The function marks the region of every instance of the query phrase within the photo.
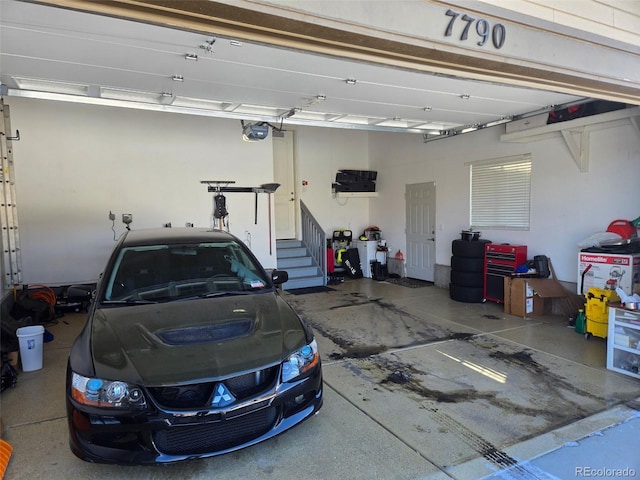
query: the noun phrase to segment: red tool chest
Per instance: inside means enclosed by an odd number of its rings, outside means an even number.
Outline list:
[[[484,299],[500,303],[504,303],[504,277],[510,276],[515,271],[516,267],[527,262],[527,246],[519,245],[497,244],[489,243],[485,245],[484,272]]]

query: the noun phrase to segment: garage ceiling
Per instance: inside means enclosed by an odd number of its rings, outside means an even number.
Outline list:
[[[150,109],[286,125],[308,125],[360,129],[416,132],[437,137],[444,132],[462,132],[472,127],[501,123],[559,106],[584,101],[582,97],[534,89],[395,68],[197,33],[14,0],[2,0],[0,20],[1,81],[3,94]]]

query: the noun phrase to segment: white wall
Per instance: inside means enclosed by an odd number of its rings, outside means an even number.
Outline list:
[[[24,283],[63,284],[96,280],[115,241],[108,215],[110,211],[116,214],[115,235],[123,234],[122,213],[133,213],[133,228],[161,227],[170,222],[174,226],[184,226],[187,221],[206,228],[212,225],[212,196],[200,180],[236,180],[236,186],[255,186],[273,181],[273,157],[271,140],[249,143],[241,141],[241,122],[183,115],[15,98],[4,100],[10,106],[12,127],[20,131],[21,140],[14,143],[17,205]],[[231,232],[244,241],[247,232],[251,233],[252,249],[266,267],[275,267],[275,255],[270,257],[267,230],[267,195],[259,195],[258,224],[254,224],[254,194],[227,193],[227,200]]]
[[[332,185],[335,181],[336,174],[340,169],[369,170],[368,133],[363,131],[323,128],[308,128],[296,127],[294,153],[296,160],[296,175],[299,197],[310,210],[329,236],[337,229],[352,229],[355,240],[370,223],[376,221],[377,215],[370,215],[368,198],[336,198],[332,193]],[[306,189],[301,185],[304,180],[310,182]]]
[[[252,186],[273,182],[273,153],[270,139],[254,143],[242,142],[239,121],[15,98],[9,98],[12,128],[20,130],[21,140],[13,143],[16,168],[16,188],[24,283],[53,285],[95,281],[114,242],[108,212],[116,213],[116,237],[122,233],[121,213],[133,213],[133,228],[158,227],[170,221],[176,227],[192,221],[196,226],[212,226],[212,197],[200,180],[235,180],[237,186]],[[405,251],[405,185],[435,181],[437,210],[436,264],[450,266],[451,241],[469,226],[468,162],[530,152],[533,160],[531,230],[527,232],[505,231],[483,231],[483,237],[498,242],[529,245],[529,258],[541,253],[550,257],[560,280],[576,283],[577,242],[604,229],[616,218],[633,219],[640,215],[640,139],[631,126],[591,132],[590,172],[581,174],[562,140],[547,140],[524,144],[500,143],[501,126],[424,144],[421,135],[381,133],[323,128],[295,128],[294,141],[297,195],[309,207],[329,236],[334,229],[350,228],[357,237],[366,226],[379,225],[392,253],[399,249]],[[269,254],[266,194],[259,197],[258,224],[254,224],[254,195],[227,193],[231,232],[244,240],[250,232],[252,249],[267,269],[276,265],[275,253]],[[338,169],[377,169],[379,198],[334,199],[330,190]],[[310,182],[305,190],[302,180]]]
[[[579,4],[575,1],[566,0],[550,2],[546,0],[481,0],[482,3],[490,4],[526,15],[546,20],[586,32],[590,32],[634,45],[640,44],[640,34],[638,27],[640,20],[640,4],[635,0],[580,0]]]
[[[378,169],[380,197],[371,200],[371,212],[378,212],[384,220],[381,227],[394,252],[399,245],[405,251],[404,191],[407,184],[435,181],[436,186],[436,264],[450,265],[451,241],[459,237],[460,230],[469,228],[469,171],[466,162],[526,153],[532,154],[532,195],[530,231],[483,231],[482,236],[495,242],[527,245],[529,258],[541,254],[549,256],[559,279],[566,282],[577,282],[577,243],[594,233],[604,231],[611,221],[619,218],[632,220],[640,215],[640,139],[631,126],[596,131],[591,134],[591,155],[589,173],[581,173],[562,140],[547,140],[524,144],[502,143],[498,139],[505,127],[496,127],[425,144],[420,137],[408,134],[370,134],[371,169]]]

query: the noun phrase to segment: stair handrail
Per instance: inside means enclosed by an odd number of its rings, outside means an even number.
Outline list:
[[[327,286],[326,233],[302,200],[300,200],[301,220],[301,227],[302,241],[307,247],[311,256],[314,258],[322,273],[323,277],[323,285]]]

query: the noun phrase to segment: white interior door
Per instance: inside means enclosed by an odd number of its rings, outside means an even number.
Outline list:
[[[273,143],[274,159],[274,181],[280,184],[274,195],[274,210],[276,239],[291,239],[296,237],[296,222],[295,181],[293,151],[293,132],[283,132],[277,136],[273,135],[272,139]]]
[[[435,251],[435,182],[406,185],[406,239],[407,243],[406,266],[408,277],[428,281],[434,281]]]

